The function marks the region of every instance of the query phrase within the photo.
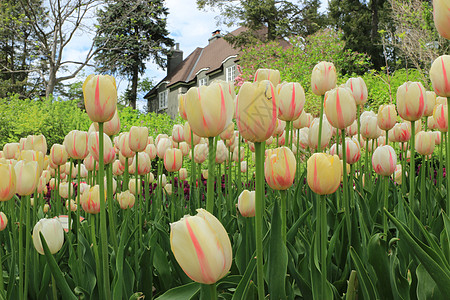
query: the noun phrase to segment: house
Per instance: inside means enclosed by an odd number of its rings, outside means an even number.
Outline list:
[[[147,101],[147,108],[149,112],[166,113],[174,119],[178,114],[178,95],[187,92],[189,88],[197,86],[206,85],[217,79],[229,81],[234,81],[238,71],[237,68],[238,57],[241,51],[235,48],[225,40],[219,30],[215,30],[212,35],[208,40],[209,44],[203,48],[198,47],[187,57],[183,61],[183,53],[179,48],[178,42],[172,51],[172,55],[168,57],[167,76],[163,79],[151,90],[144,97]],[[247,29],[243,26],[229,33],[232,35],[238,35]],[[258,35],[267,35],[267,27],[263,27],[258,33]],[[281,39],[282,46],[290,46],[287,41]]]

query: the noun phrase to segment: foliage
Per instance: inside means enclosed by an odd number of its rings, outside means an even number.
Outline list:
[[[62,143],[66,134],[73,129],[84,130],[88,130],[90,123],[91,123],[86,113],[82,112],[77,106],[78,100],[71,100],[63,101],[60,99],[49,98],[35,99],[19,99],[19,95],[14,95],[10,97],[0,99],[0,147],[9,142],[19,142],[20,138],[36,134],[43,134],[46,138],[49,147],[55,143]]]
[[[318,97],[313,95],[310,91],[310,78],[312,70],[319,61],[329,61],[334,63],[339,73],[352,73],[361,74],[368,70],[370,65],[367,55],[362,54],[345,49],[345,44],[342,38],[342,32],[326,29],[304,38],[298,36],[290,39],[291,47],[285,49],[276,42],[260,43],[244,49],[240,58],[240,69],[242,73],[237,79],[238,83],[244,80],[251,80],[253,75],[258,68],[264,68],[277,69],[280,71],[282,80],[289,82],[300,82],[304,89],[306,94],[306,100],[305,109],[313,113],[317,114],[318,108]]]
[[[97,69],[101,72],[105,72],[125,77],[131,80],[130,92],[126,94],[133,108],[136,108],[136,102],[139,74],[143,74],[146,68],[145,64],[147,60],[152,59],[161,67],[165,66],[164,57],[168,55],[170,51],[168,47],[173,46],[173,40],[168,37],[169,33],[166,27],[167,25],[166,20],[168,12],[167,8],[163,6],[164,1],[141,1],[137,2],[128,0],[123,0],[119,1],[107,1],[106,7],[98,12],[98,16],[99,24],[97,28],[97,35],[93,41],[98,50],[95,59],[100,65]]]

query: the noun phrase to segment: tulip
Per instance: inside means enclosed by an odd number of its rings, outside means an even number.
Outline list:
[[[68,154],[65,147],[63,145],[57,144],[53,144],[50,151],[50,158],[52,163],[59,166],[62,165],[63,165],[67,162],[68,156]]]
[[[183,142],[184,140],[184,133],[183,126],[177,124],[173,126],[172,135],[173,140],[177,143]]]
[[[373,113],[373,115],[361,115],[360,121],[361,125],[361,134],[364,138],[369,139],[377,139],[380,134],[380,132],[378,126],[378,120],[377,116]]]
[[[381,146],[376,148],[372,156],[372,164],[374,171],[378,174],[382,176],[389,176],[393,174],[395,170],[397,163],[397,157],[395,151],[392,147],[387,145],[388,146]]]
[[[155,159],[157,154],[156,146],[153,144],[148,144],[145,149],[145,151],[149,157],[151,161],[152,160]]]
[[[307,180],[308,184],[312,191],[320,195],[332,194],[337,190],[340,184],[341,172],[341,164],[338,156],[333,154],[333,156],[323,153],[315,153],[307,160]]]
[[[47,152],[47,144],[46,139],[44,135],[40,134],[41,135],[29,135],[26,139],[24,150],[32,150],[41,152],[45,156]]]
[[[216,158],[215,159],[216,163],[220,164],[224,163],[227,159],[229,154],[228,155],[228,151],[222,139],[217,142],[216,154]]]
[[[201,137],[214,137],[220,134],[231,122],[233,115],[233,100],[230,95],[226,90],[224,91],[225,86],[217,83],[213,83],[210,85],[190,88],[186,94],[186,113],[190,126],[194,133]]]
[[[98,164],[96,164],[96,163],[93,156],[90,153],[83,161],[85,168],[86,166],[87,171],[93,171],[94,169],[94,165],[96,165],[98,170]]]
[[[377,144],[378,146],[385,145],[386,145],[386,138],[385,136],[381,136],[377,138]]]
[[[136,178],[134,178],[129,180],[128,187],[129,190],[134,196],[138,196],[136,194],[136,181],[137,183],[137,193],[140,194],[142,189],[141,181],[140,180],[136,180]]]
[[[268,146],[272,144],[274,140],[272,136],[268,138],[265,142],[267,146]],[[256,150],[254,149],[251,151],[253,152]]]
[[[340,129],[344,129],[349,126],[355,121],[356,117],[356,107],[355,102],[350,90],[346,88],[339,87],[329,91],[325,94],[324,105],[324,111],[328,120],[333,127]]]
[[[81,194],[80,203],[84,211],[91,214],[96,214],[100,212],[100,192],[99,185],[95,185],[95,186],[89,188],[89,190],[86,190]],[[106,190],[105,192],[105,200],[106,198]]]
[[[27,161],[21,160],[14,166],[16,178],[16,193],[22,196],[27,195],[31,195],[35,190],[40,177],[39,170],[39,166],[37,162],[33,161]]]
[[[156,146],[157,154],[157,156],[161,159],[163,159],[166,152],[172,145],[172,144],[168,138],[163,138],[159,140]]]
[[[16,192],[16,178],[15,169],[13,165],[0,163],[0,201],[5,201],[9,200],[13,197]]]
[[[232,250],[230,241],[227,233],[221,223],[211,214],[205,210],[201,209],[197,209],[197,216],[186,216],[174,223],[171,223],[170,242],[172,251],[177,261],[188,277],[197,282],[205,284],[212,284],[219,280],[229,272],[232,261]]]
[[[381,105],[379,108],[377,118],[377,124],[380,129],[385,130],[389,130],[393,128],[396,123],[397,115],[397,113],[394,105],[393,104],[390,104],[386,105]]]
[[[122,210],[123,209],[131,208],[134,206],[135,202],[135,197],[133,193],[132,193],[128,190],[126,190],[117,195],[117,200]]]
[[[240,165],[240,168],[241,172],[245,173],[246,171],[247,173],[247,161],[242,161]]]
[[[434,132],[422,132],[424,131],[417,133],[415,140],[415,148],[418,153],[422,155],[429,155],[433,153],[435,146],[435,137],[433,133]]]
[[[300,129],[306,127],[308,127],[309,128],[311,123],[313,119],[312,115],[310,113],[306,113],[303,109],[299,117],[299,118],[293,121],[293,127],[296,129]]]
[[[167,183],[167,179],[165,174],[161,174],[163,175],[159,175],[158,180],[158,184],[160,181],[161,185],[161,186],[165,186]]]
[[[171,196],[172,194],[172,184],[166,184],[164,187],[165,193],[166,191],[167,195]]]
[[[69,196],[69,192],[73,197],[73,190],[74,192],[73,186],[71,183],[65,182],[61,182],[60,185],[59,190],[59,194],[62,198],[67,199]]]
[[[7,217],[6,216],[3,212],[0,212],[0,231],[2,231],[6,228],[8,221]]]
[[[186,168],[181,168],[179,171],[179,176],[181,181],[183,181],[187,179],[187,174],[188,176]]]
[[[411,136],[411,129],[408,125],[407,123],[398,123],[393,127],[393,131],[396,141],[402,143],[408,142]]]
[[[115,152],[110,139],[104,132],[103,135],[103,152],[104,164],[108,164],[114,161],[115,159]],[[98,163],[100,158],[99,153],[99,132],[94,132],[89,135],[88,144],[88,148],[89,152]]]
[[[113,163],[113,173],[115,176],[119,176],[123,175],[125,167],[121,164],[120,160],[115,160]]]
[[[396,167],[396,168],[394,172],[394,181],[399,185],[403,184],[402,183],[403,176],[402,175],[402,165],[400,164],[399,163]]]
[[[144,175],[148,174],[151,170],[151,161],[147,153],[143,152],[139,152],[137,153],[138,157],[137,161],[138,165],[138,175]],[[128,170],[130,174],[135,174],[136,170],[136,155],[135,155],[132,161],[129,165],[129,170]]]
[[[220,135],[220,137],[222,140],[226,140],[230,139],[234,137],[234,128],[235,126],[233,122],[231,122],[224,130]]]
[[[450,39],[450,4],[448,1],[444,0],[433,0],[433,14],[435,26],[439,34],[443,37],[447,39]]]
[[[285,121],[292,121],[297,120],[303,110],[303,108],[305,101],[305,95],[303,87],[298,83],[292,83],[282,83],[277,86],[277,89],[279,104],[278,110],[279,114],[278,118]]]
[[[194,161],[201,164],[202,163],[206,160],[208,153],[208,145],[204,144],[197,144],[194,148]]]
[[[423,116],[425,108],[425,90],[421,82],[406,82],[397,89],[397,107],[398,113],[404,120],[413,121],[419,120]]]
[[[19,143],[8,143],[4,145],[3,150],[3,154],[6,159],[18,159],[20,154],[20,147]]]
[[[299,142],[299,147],[300,145],[303,149],[307,149],[305,148],[309,147],[309,143],[308,139],[309,133],[309,128],[305,127],[303,128],[301,128],[299,132],[299,138],[298,136]]]
[[[47,204],[44,204],[43,211],[44,214],[47,214],[50,208],[51,207]]]
[[[116,111],[117,99],[117,94],[116,85],[114,77],[107,75],[97,75],[91,74],[86,79],[83,85],[84,102],[86,111],[90,119],[94,122],[106,122],[112,119]]]
[[[280,82],[280,73],[278,70],[268,69],[258,69],[255,73],[254,77],[254,81],[256,82],[260,82],[264,80],[267,80],[271,82],[273,86],[277,86]]]
[[[346,163],[350,164],[354,164],[355,163],[360,159],[361,155],[361,149],[359,143],[356,138],[345,138],[346,152]],[[341,159],[343,155],[342,148],[340,144],[337,148],[335,143],[330,150],[330,155],[335,155],[336,153],[336,148],[340,149],[339,150],[339,158]]]
[[[141,127],[133,126],[130,128],[129,135],[129,146],[131,151],[136,152],[140,152],[144,151],[147,145],[148,139],[148,128],[146,127]]]
[[[130,140],[129,136],[129,132],[124,132],[119,135],[119,146],[120,152],[124,157],[129,158],[134,156],[135,154],[131,149],[129,145],[129,140]]]
[[[317,149],[318,147],[318,143],[319,123],[320,123],[318,118],[315,118],[312,122],[308,132],[308,144],[310,148]],[[322,128],[321,143],[320,148],[323,148],[327,146],[331,138],[332,134],[331,125],[324,119],[323,121]]]
[[[436,93],[432,91],[426,91],[426,104],[424,112],[424,116],[430,117],[433,113],[434,106],[436,105]]]
[[[255,215],[255,191],[253,191],[243,190],[239,196],[238,199],[238,207],[240,214],[244,217],[254,217]]]
[[[433,115],[432,115],[427,118],[427,125],[428,129],[433,130],[438,128],[436,121],[437,120],[435,120]]]
[[[262,142],[266,140],[272,135],[276,128],[277,124],[277,96],[274,88],[271,82],[267,80],[251,83],[247,82],[242,85],[237,97],[236,108],[236,120],[237,126],[243,138],[252,142]]]
[[[440,131],[436,131],[434,132],[433,132],[435,139],[435,144],[436,146],[441,144],[441,141],[442,135]]]
[[[192,144],[191,135],[191,128],[188,122],[186,122],[183,129],[185,141],[190,145]],[[194,145],[196,145],[200,142],[200,138],[197,134],[193,133],[193,137],[194,137],[193,141]]]
[[[208,179],[208,170],[206,169],[201,171],[202,173],[202,175],[204,179]]]
[[[351,137],[357,134],[358,132],[358,127],[357,120],[355,120],[351,125],[346,128],[346,132],[348,136],[352,136]]]
[[[63,228],[60,221],[56,219],[40,219],[38,223],[34,226],[32,235],[33,243],[35,248],[39,254],[44,255],[44,250],[41,241],[40,234],[41,232],[44,237],[51,254],[54,254],[60,250],[63,244],[64,240],[64,235]]]
[[[117,109],[116,109],[112,119],[104,123],[104,133],[110,137],[115,135],[119,133],[120,131],[120,120],[119,118]]]
[[[279,190],[285,190],[292,186],[295,175],[296,169],[296,160],[294,155],[290,149],[284,146],[282,147],[268,150],[265,161],[264,174],[265,172],[265,178],[268,184],[272,189]]]
[[[185,142],[180,142],[178,146],[178,147],[181,151],[183,155],[184,156],[188,156],[189,154],[190,148],[189,144],[188,144]],[[222,141],[221,141],[222,143],[224,142]]]
[[[178,107],[178,111],[182,119],[187,121],[186,106],[186,94],[179,94],[178,97],[178,103],[179,103]]]
[[[244,147],[240,147],[240,149],[241,155],[239,159],[239,147],[235,147],[233,150],[232,156],[232,160],[236,162],[242,162],[244,159],[244,154],[243,156],[244,151]]]
[[[70,200],[66,200],[65,205],[66,209],[69,210],[69,202],[70,204],[70,211],[76,211],[77,209],[77,205],[75,201],[71,199]]]
[[[355,100],[356,105],[361,105],[365,103],[367,101],[368,93],[367,87],[364,81],[361,77],[356,77],[358,78],[349,78],[346,83],[347,88],[349,88],[352,92],[352,94]]]
[[[311,89],[314,94],[319,96],[323,95],[328,91],[335,88],[337,79],[335,67],[333,63],[322,61],[315,65],[312,72],[311,79]]]
[[[434,109],[433,116],[436,122],[437,126],[438,129],[442,132],[447,132],[448,130],[448,112],[447,105],[438,104]]]
[[[89,154],[88,147],[88,133],[84,131],[72,130],[65,136],[63,144],[69,156],[74,159],[83,159]]]
[[[177,171],[181,168],[183,160],[183,156],[181,150],[177,149],[167,149],[164,155],[164,165],[167,171],[170,172],[175,172]]]

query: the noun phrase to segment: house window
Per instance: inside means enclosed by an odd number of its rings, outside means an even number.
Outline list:
[[[165,90],[159,93],[159,109],[166,109],[168,105],[168,90]]]
[[[208,81],[207,83],[207,77],[206,77],[199,79],[198,84],[200,86],[207,85]]]
[[[232,65],[234,66],[227,67],[226,70],[226,81],[229,82],[234,82],[236,75],[236,65]]]

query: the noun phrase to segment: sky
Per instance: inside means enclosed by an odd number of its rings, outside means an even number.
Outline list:
[[[168,31],[170,32],[170,36],[175,42],[180,44],[180,48],[183,52],[183,58],[186,58],[196,47],[205,47],[208,43],[208,39],[214,30],[219,29],[224,33],[230,32],[238,27],[228,28],[223,25],[218,27],[216,17],[219,11],[214,11],[209,8],[205,11],[198,11],[195,0],[166,0],[165,4],[169,11],[167,22]],[[76,35],[64,51],[63,59],[74,61],[82,61],[88,52],[91,45],[94,32],[92,29]],[[165,77],[166,71],[158,67],[151,61],[146,64],[147,69],[144,76],[153,80],[155,84]],[[127,88],[128,82],[126,79],[122,79],[116,78],[118,87],[118,93],[121,94]],[[93,72],[93,68],[85,68],[83,73],[76,80],[84,80],[83,78]],[[142,110],[146,104],[144,100],[138,101],[138,108]],[[323,1],[322,9],[326,9],[327,1]],[[94,23],[94,20],[85,20],[89,23]],[[143,95],[139,95],[141,99]]]

